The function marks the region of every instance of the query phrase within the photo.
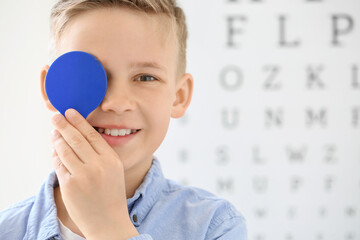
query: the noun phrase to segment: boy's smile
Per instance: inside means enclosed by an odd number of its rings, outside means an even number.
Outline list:
[[[178,45],[175,31],[168,17],[159,15],[149,15],[125,8],[102,8],[104,9],[91,10],[77,16],[69,22],[62,35],[58,55],[71,51],[82,51],[87,52],[97,57],[106,70],[108,79],[108,88],[103,101],[86,119],[94,127],[117,153],[124,165],[125,172],[141,172],[145,174],[151,164],[153,154],[160,145],[166,134],[171,117],[181,117],[184,113],[190,102],[192,90],[192,77],[188,74],[177,76],[178,56]],[[166,20],[170,24],[163,24]]]
[[[142,129],[132,129],[124,127],[110,126],[104,126],[100,127],[94,127],[103,137],[108,143],[109,145],[114,146],[120,146],[124,144],[128,141],[140,131]]]

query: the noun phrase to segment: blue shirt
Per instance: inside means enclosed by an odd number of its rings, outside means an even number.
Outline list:
[[[127,200],[130,218],[140,234],[130,240],[170,240],[191,239],[198,240],[205,239],[247,240],[247,232],[245,219],[234,207],[231,203],[208,192],[197,188],[183,186],[173,181],[164,178],[159,161],[154,157],[152,165],[142,183],[136,191],[133,197]],[[57,240],[61,240],[53,189],[59,184],[54,169],[41,187],[39,193],[0,212],[0,240],[6,240]]]

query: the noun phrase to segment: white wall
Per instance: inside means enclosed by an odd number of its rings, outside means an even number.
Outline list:
[[[242,0],[236,1],[182,0],[181,4],[187,14],[190,35],[188,45],[188,71],[195,76],[195,95],[188,113],[184,119],[173,121],[163,145],[156,154],[160,159],[166,176],[190,185],[198,186],[230,199],[247,218],[250,240],[301,240],[306,239],[321,240],[360,240],[360,5],[358,0],[291,0]],[[0,210],[14,202],[35,194],[51,169],[50,147],[51,113],[47,111],[41,99],[39,84],[40,67],[47,62],[48,18],[53,1],[19,1],[0,1],[0,74]],[[339,35],[335,44],[333,35],[336,27]],[[235,33],[231,38],[228,33],[232,27]]]
[[[37,193],[42,182],[46,177],[52,166],[50,150],[51,146],[50,137],[50,132],[52,128],[50,121],[52,114],[45,109],[40,92],[40,68],[47,63],[48,29],[48,19],[52,1],[37,0],[33,1],[9,1],[0,1],[0,121],[0,205],[1,209],[14,202]]]

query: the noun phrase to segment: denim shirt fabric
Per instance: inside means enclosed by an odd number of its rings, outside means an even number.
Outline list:
[[[211,239],[232,240],[247,240],[246,220],[234,207],[231,203],[208,192],[197,188],[183,186],[173,181],[164,178],[159,161],[154,157],[152,165],[143,182],[136,191],[133,197],[127,200],[129,216],[140,235],[130,240],[160,240],[164,239],[178,240],[182,239],[191,240]],[[38,194],[15,204],[0,212],[0,240],[61,240],[60,232],[53,192],[54,187],[59,186],[56,174],[53,169],[41,187]]]

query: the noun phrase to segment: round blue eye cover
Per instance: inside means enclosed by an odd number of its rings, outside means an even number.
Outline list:
[[[65,116],[65,111],[70,108],[77,110],[85,119],[90,113],[98,107],[103,100],[107,89],[107,78],[105,69],[97,58],[88,53],[80,51],[72,51],[64,54],[57,58],[50,66],[45,81],[45,88],[47,96],[52,105],[63,115]]]

